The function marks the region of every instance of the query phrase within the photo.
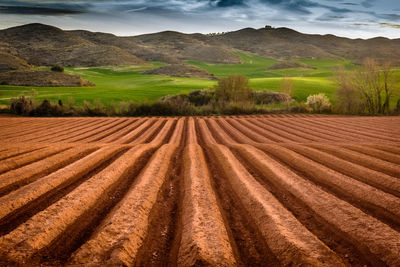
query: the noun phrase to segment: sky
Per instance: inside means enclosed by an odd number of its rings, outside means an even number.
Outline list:
[[[379,36],[391,38],[400,38],[400,0],[230,0],[71,0],[67,1],[49,0],[0,0],[0,29],[36,22],[52,25],[66,30],[81,29],[99,32],[107,32],[122,36],[129,36],[171,30],[189,33],[210,33],[232,31],[247,27],[260,28],[269,25],[276,27],[287,27],[304,33],[321,34],[334,34],[340,36],[352,38],[371,38]]]

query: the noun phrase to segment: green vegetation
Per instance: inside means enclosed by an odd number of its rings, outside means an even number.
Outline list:
[[[215,81],[191,78],[179,78],[156,75],[141,74],[142,71],[161,66],[161,63],[153,63],[153,65],[145,66],[98,67],[94,68],[65,68],[66,73],[78,75],[96,84],[96,87],[35,87],[5,86],[0,86],[0,104],[9,104],[10,99],[18,96],[22,94],[29,95],[33,88],[37,93],[34,99],[41,101],[45,99],[56,101],[60,99],[65,103],[70,97],[78,104],[86,100],[89,101],[98,100],[106,104],[107,103],[125,101],[146,102],[154,101],[166,95],[186,93],[195,90],[206,88],[214,85]]]
[[[63,103],[72,102],[78,105],[86,101],[92,102],[96,100],[104,104],[132,101],[138,104],[154,102],[164,96],[186,94],[190,92],[207,88],[212,88],[216,85],[217,81],[194,78],[183,78],[155,75],[141,74],[146,70],[162,66],[164,63],[155,62],[145,66],[131,66],[80,68],[65,68],[66,73],[78,75],[96,84],[95,87],[23,87],[0,85],[0,105],[9,105],[11,98],[17,97],[22,94],[31,95],[30,91],[35,90],[34,100],[41,102],[46,99],[56,102],[60,99]],[[205,69],[217,77],[222,78],[237,74],[246,75],[249,79],[249,84],[253,91],[281,91],[281,82],[284,76],[290,77],[294,85],[292,97],[298,102],[305,102],[308,96],[323,93],[328,97],[334,106],[336,102],[338,84],[334,77],[335,71],[340,67],[348,72],[358,68],[350,63],[350,60],[306,59],[297,60],[315,68],[278,69],[268,70],[278,61],[253,55],[241,53],[236,53],[242,59],[242,64],[208,64],[196,61],[188,61],[188,63]],[[396,93],[391,99],[391,107],[395,106],[399,97]],[[395,76],[400,77],[400,71],[396,70]]]

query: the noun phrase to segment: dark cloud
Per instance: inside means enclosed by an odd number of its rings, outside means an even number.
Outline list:
[[[244,4],[243,0],[217,0],[219,1],[212,0],[212,2],[216,2],[216,6],[219,7],[224,7],[239,6],[244,5]]]
[[[377,34],[388,32],[393,35],[398,35],[397,27],[379,26],[379,23],[397,23],[400,19],[400,0],[240,0],[70,0],[66,1],[56,0],[0,0],[0,28],[24,22],[39,22],[43,23],[54,21],[59,26],[66,25],[70,28],[94,28],[98,31],[102,31],[102,27],[110,28],[109,32],[117,32],[130,35],[133,31],[129,29],[135,26],[135,31],[150,32],[154,30],[177,29],[188,32],[203,31],[224,31],[241,27],[260,27],[266,24],[277,26],[292,27],[299,30],[308,30],[315,33],[317,26],[320,33],[329,28],[334,33],[346,35],[350,26],[370,34],[377,29]],[[60,20],[55,16],[75,14],[72,19]],[[354,23],[372,24],[376,26],[366,27],[354,25]]]
[[[84,12],[78,10],[64,9],[57,8],[43,7],[20,6],[0,6],[0,13],[7,14],[28,15],[58,15],[75,14],[79,14]]]
[[[360,4],[366,8],[370,8],[373,7],[373,2],[375,2],[375,0],[365,0]]]

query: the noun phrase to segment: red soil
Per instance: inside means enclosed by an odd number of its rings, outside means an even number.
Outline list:
[[[333,266],[400,266],[400,117],[351,117],[312,115],[268,115],[264,116],[239,116],[205,118],[30,118],[0,117],[0,265],[143,266],[198,266],[286,266],[290,265]]]

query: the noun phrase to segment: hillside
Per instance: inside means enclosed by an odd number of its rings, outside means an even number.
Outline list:
[[[173,64],[169,65],[163,66],[153,69],[147,70],[142,73],[147,74],[154,74],[170,76],[177,77],[190,77],[207,79],[214,80],[216,79],[213,75],[209,73],[205,70],[201,68],[188,64]]]
[[[114,65],[139,65],[151,61],[156,61],[175,64],[187,60],[201,61],[206,63],[229,64],[241,63],[241,58],[232,52],[243,52],[278,60],[287,60],[299,58],[313,58],[337,60],[347,58],[356,63],[360,63],[367,57],[372,57],[382,61],[391,61],[396,65],[400,65],[400,39],[375,38],[366,40],[344,38],[331,35],[315,35],[305,34],[286,28],[258,29],[248,28],[217,35],[187,34],[171,31],[128,37],[120,37],[110,34],[81,31],[64,31],[55,27],[39,24],[28,24],[23,26],[15,27],[0,31],[0,52],[5,52],[19,57],[33,65],[91,66]]]
[[[10,71],[17,70],[21,70],[28,69],[30,68],[29,64],[25,61],[19,58],[7,53],[0,52],[0,72]]]
[[[21,86],[28,86],[51,87],[71,87],[92,86],[96,86],[93,83],[79,77],[79,76],[46,70],[19,70],[15,71],[11,71],[5,72],[0,73],[0,84],[8,85]]]

